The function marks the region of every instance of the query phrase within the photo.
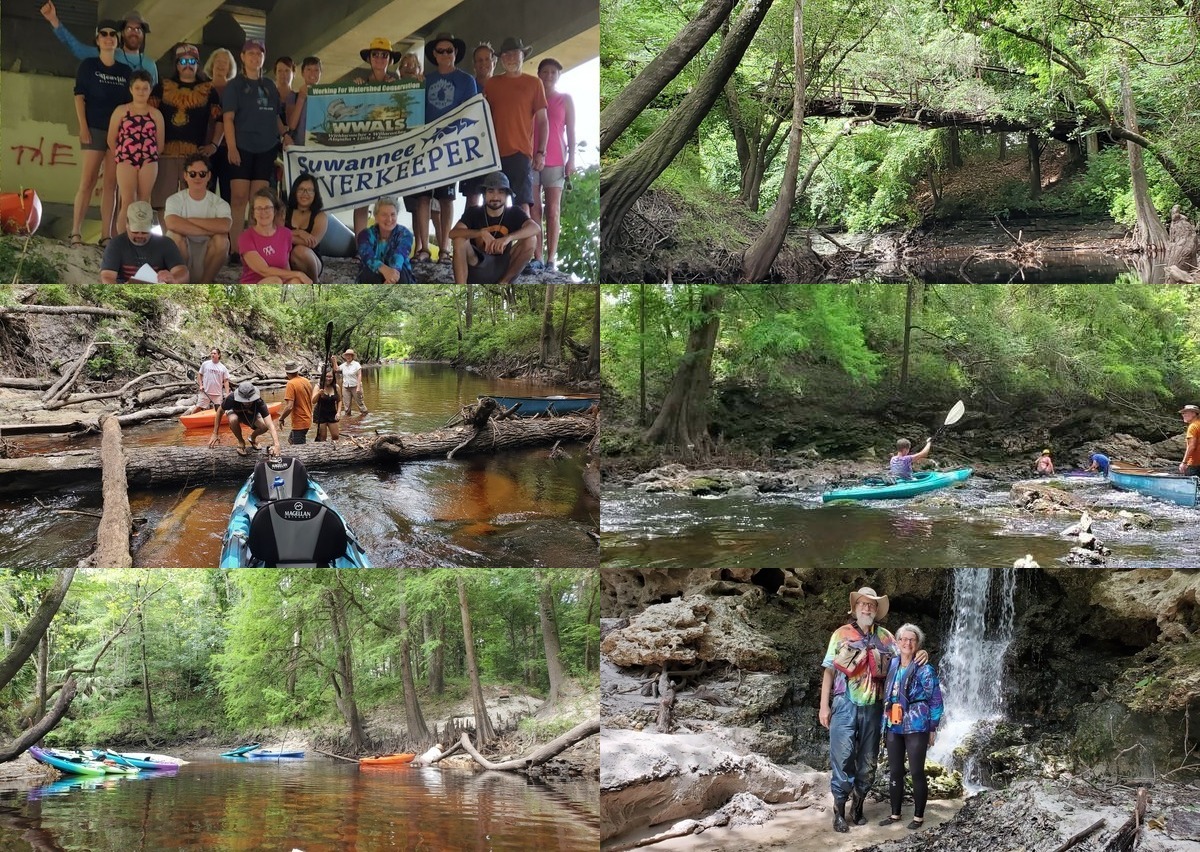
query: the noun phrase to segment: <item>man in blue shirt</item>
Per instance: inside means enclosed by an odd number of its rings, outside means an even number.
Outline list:
[[[116,51],[115,57],[117,62],[134,70],[144,70],[152,76],[152,86],[157,86],[159,81],[158,70],[154,60],[145,56],[145,36],[150,32],[150,28],[137,11],[130,11],[120,23],[122,33],[120,46]],[[40,9],[42,15],[52,26],[55,35],[80,60],[98,56],[99,52],[97,46],[85,44],[79,40],[60,23],[53,0],[48,0]]]
[[[1090,464],[1089,471],[1098,472],[1106,476],[1109,474],[1110,461],[1109,457],[1101,453],[1093,453],[1090,458]]]

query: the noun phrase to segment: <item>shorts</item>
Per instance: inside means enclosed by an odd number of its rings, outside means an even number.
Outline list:
[[[229,180],[241,180],[269,182],[274,174],[275,170],[275,160],[279,151],[278,147],[265,152],[252,153],[239,149],[241,160],[241,165],[228,164]]]
[[[215,407],[213,400],[202,391],[198,393],[195,405],[200,410],[207,410]]]
[[[151,195],[151,201],[152,207],[158,210],[162,210],[168,197],[184,188],[182,179],[184,156],[162,155],[159,159],[159,171]]]
[[[560,189],[564,187],[566,179],[565,166],[544,167],[540,172],[533,172],[533,184],[549,188],[556,188]]]
[[[531,159],[522,152],[505,157],[501,157],[501,169],[508,178],[512,191],[514,204],[521,205],[533,204],[534,198],[532,187],[532,170]]]
[[[406,210],[411,213],[416,212],[417,203],[419,199],[426,198],[448,199],[453,200],[456,196],[454,183],[410,195],[404,196],[404,205]]]
[[[89,129],[91,134],[92,142],[87,144],[80,143],[81,150],[108,151],[107,136],[107,129],[103,129],[91,127]]]
[[[302,429],[292,429],[289,436],[288,443],[293,445],[306,444],[308,428]]]
[[[507,246],[504,252],[498,255],[485,253],[472,243],[471,247],[477,260],[475,265],[468,264],[468,283],[477,283],[484,284],[497,283],[506,272],[511,261],[510,252],[512,245]]]

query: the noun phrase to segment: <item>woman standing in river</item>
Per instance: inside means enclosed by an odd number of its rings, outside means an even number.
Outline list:
[[[885,736],[889,771],[889,791],[891,815],[879,823],[883,826],[898,825],[904,792],[905,758],[912,778],[914,817],[907,827],[916,830],[923,825],[928,789],[924,766],[928,748],[934,744],[943,709],[942,693],[935,669],[930,663],[917,663],[914,658],[924,644],[924,633],[914,624],[905,624],[895,632],[899,656],[892,658],[884,691],[883,732]]]

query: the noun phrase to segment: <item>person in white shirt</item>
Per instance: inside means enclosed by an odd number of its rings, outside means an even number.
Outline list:
[[[353,349],[347,349],[342,355],[343,363],[336,364],[336,358],[332,358],[334,369],[340,370],[343,380],[344,408],[348,417],[352,413],[352,402],[356,400],[362,416],[369,413],[365,405],[362,389],[361,378],[362,365],[356,360],[356,354]]]
[[[220,363],[221,351],[214,346],[210,353],[210,359],[205,361],[200,365],[197,375],[197,379],[199,391],[196,402],[184,414],[191,414],[198,410],[205,410],[217,406],[230,392],[229,371],[225,365]]]
[[[165,216],[166,234],[177,246],[192,274],[192,280],[198,283],[214,283],[220,269],[228,260],[232,219],[230,205],[218,195],[208,190],[207,186],[211,169],[208,159],[203,154],[195,153],[184,159],[183,172],[187,188],[168,197],[165,204]]]

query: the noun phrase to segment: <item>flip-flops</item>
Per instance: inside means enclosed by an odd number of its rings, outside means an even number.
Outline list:
[[[249,452],[246,446],[242,445],[236,448],[237,455],[245,457],[249,455]]]

